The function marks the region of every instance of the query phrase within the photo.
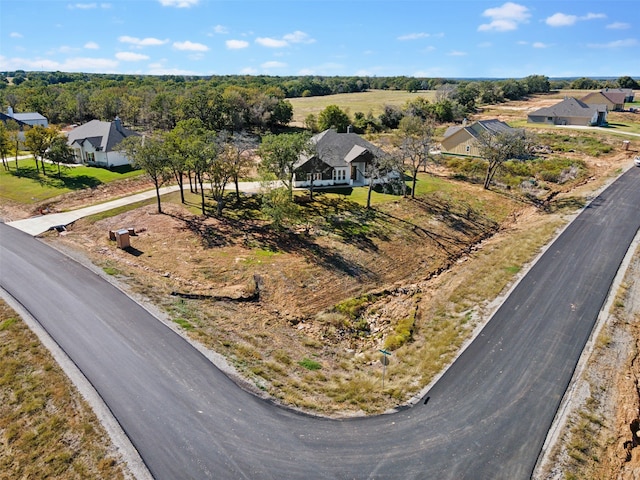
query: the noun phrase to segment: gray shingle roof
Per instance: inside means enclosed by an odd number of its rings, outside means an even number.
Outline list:
[[[375,156],[380,156],[384,154],[382,150],[364,139],[355,133],[338,133],[336,130],[328,129],[312,137],[311,141],[316,145],[316,149],[322,161],[332,167],[343,167],[347,166],[354,161],[369,161]],[[296,163],[295,168],[299,168],[312,158],[304,156]]]
[[[35,112],[28,112],[26,113],[15,113],[13,114],[13,118],[22,122],[48,120],[44,116],[39,113]]]
[[[531,116],[562,117],[579,117],[592,118],[596,112],[606,111],[606,105],[589,105],[573,97],[568,97],[560,102],[552,106],[539,109],[529,114]]]
[[[497,119],[492,119],[488,120],[479,120],[465,127],[457,126],[450,127],[445,131],[444,139],[454,134],[463,129],[475,138],[478,138],[479,135],[484,132],[488,132],[494,134],[513,130],[514,129],[507,124]]]
[[[105,122],[97,120],[93,120],[72,130],[67,134],[69,145],[76,143],[80,145],[87,140],[98,150],[109,152],[113,150],[124,138],[134,135],[139,137],[139,134],[123,127],[118,128],[118,120],[111,122]]]

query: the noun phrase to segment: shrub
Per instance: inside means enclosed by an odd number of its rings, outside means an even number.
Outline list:
[[[297,363],[302,367],[312,371],[319,370],[322,368],[322,367],[320,363],[305,357],[304,359]]]

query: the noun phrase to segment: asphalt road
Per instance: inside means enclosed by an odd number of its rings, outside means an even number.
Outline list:
[[[575,220],[536,263],[474,341],[427,394],[430,400],[390,415],[344,420],[330,420],[303,415],[274,405],[240,389],[187,342],[102,278],[27,234],[0,224],[0,285],[21,303],[45,328],[94,385],[157,479],[324,479],[465,479],[529,479],[549,428],[621,262],[640,225],[640,167],[626,172]]]

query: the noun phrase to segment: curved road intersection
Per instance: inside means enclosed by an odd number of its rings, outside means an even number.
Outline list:
[[[273,405],[242,390],[191,345],[102,278],[34,238],[0,224],[0,286],[31,313],[87,377],[113,413],[156,479],[271,479],[401,479],[422,478],[525,479],[530,478],[550,426],[621,263],[640,226],[640,168],[632,168],[593,201],[544,253],[466,350],[427,393],[427,400],[393,414],[342,420],[315,418]]]

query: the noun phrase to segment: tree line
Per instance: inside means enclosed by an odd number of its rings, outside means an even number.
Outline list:
[[[13,71],[0,74],[0,101],[3,109],[10,107],[16,112],[40,112],[54,124],[80,124],[95,119],[110,121],[117,115],[128,125],[141,130],[149,129],[170,130],[181,120],[197,117],[210,126],[236,131],[249,130],[272,130],[288,123],[293,113],[288,98],[359,92],[375,89],[416,91],[421,90],[435,90],[440,98],[457,102],[465,112],[472,112],[479,105],[519,99],[532,94],[545,93],[557,88],[638,88],[637,82],[629,76],[607,81],[584,78],[571,81],[552,80],[542,75],[533,75],[520,79],[490,80],[466,80],[437,78],[389,77],[329,77],[311,76],[287,77],[235,75],[202,77],[168,75],[160,76]],[[457,117],[455,106],[442,102],[438,115],[444,122],[450,115],[448,110],[453,108],[453,117]],[[389,123],[394,123],[393,112],[388,112]]]

